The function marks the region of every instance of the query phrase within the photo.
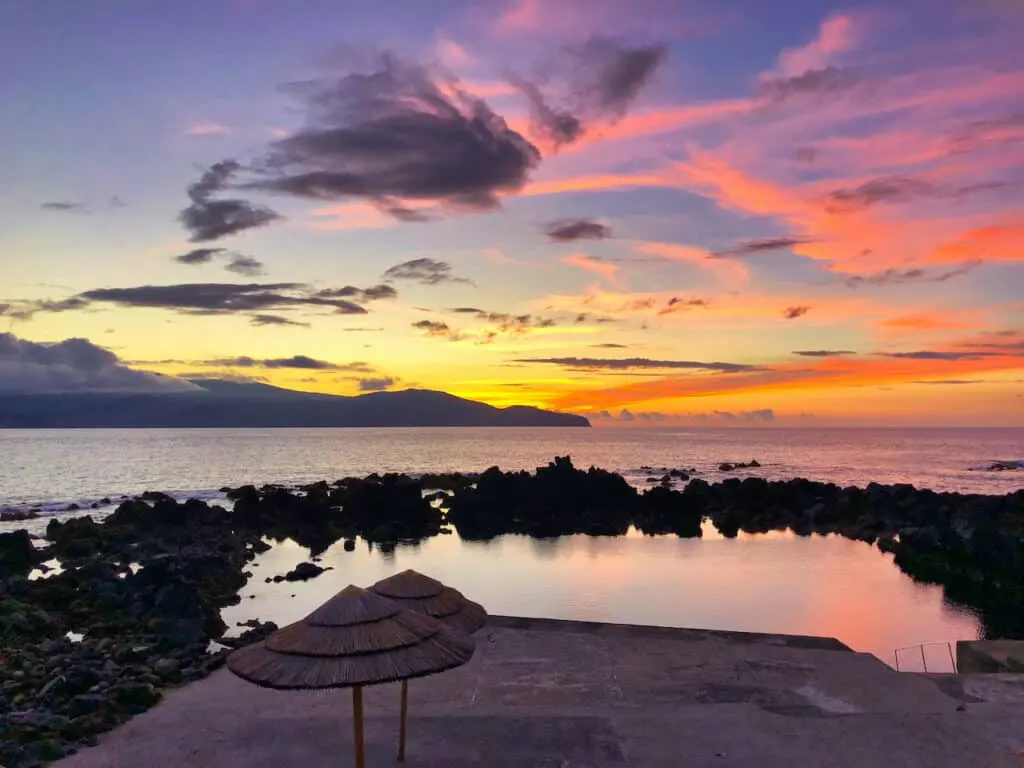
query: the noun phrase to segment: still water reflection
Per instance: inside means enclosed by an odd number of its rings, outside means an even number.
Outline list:
[[[630,535],[618,538],[574,536],[542,541],[521,536],[503,536],[489,542],[465,542],[454,536],[439,536],[386,553],[370,549],[361,541],[354,552],[345,552],[340,542],[325,553],[320,564],[334,569],[307,583],[266,584],[263,579],[285,572],[309,556],[307,550],[287,541],[259,557],[241,603],[225,610],[227,623],[255,617],[283,624],[300,618],[347,583],[366,585],[399,570],[413,568],[439,579],[485,605],[490,613],[611,622],[833,636],[858,651],[868,651],[892,664],[894,649],[918,643],[978,638],[981,624],[968,610],[944,604],[941,588],[916,584],[893,564],[892,557],[867,544],[833,536],[798,537],[790,532],[722,538],[707,524],[702,540]],[[946,647],[928,649],[929,669],[948,671],[950,664]]]

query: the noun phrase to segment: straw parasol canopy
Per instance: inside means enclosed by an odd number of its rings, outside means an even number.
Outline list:
[[[227,657],[227,666],[236,675],[259,686],[278,689],[316,689],[352,687],[356,746],[356,766],[363,767],[362,687],[429,675],[459,666],[469,661],[475,650],[474,640],[428,616],[411,611],[375,593],[350,585],[306,617],[271,634],[264,641],[234,651]]]
[[[463,633],[470,634],[479,629],[486,621],[487,613],[481,605],[466,598],[461,592],[412,569],[395,574],[379,581],[370,587],[371,591],[389,599],[408,609],[430,616]]]

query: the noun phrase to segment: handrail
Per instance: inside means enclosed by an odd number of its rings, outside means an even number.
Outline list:
[[[949,654],[953,673],[957,673],[958,669],[951,642],[949,641],[933,641],[894,649],[895,665],[897,671],[900,671],[900,659],[899,655],[900,651],[907,651],[917,649],[920,651],[924,672],[928,672],[927,662],[924,650],[925,647],[946,645]]]

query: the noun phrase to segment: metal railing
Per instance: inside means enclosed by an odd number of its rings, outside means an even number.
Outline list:
[[[953,674],[958,672],[957,665],[951,642],[947,641],[937,641],[918,644],[896,649],[894,650],[895,666],[896,670],[900,672],[900,652],[919,650],[924,672],[928,673],[928,667],[927,658],[924,650],[926,647],[941,646],[947,646]]]

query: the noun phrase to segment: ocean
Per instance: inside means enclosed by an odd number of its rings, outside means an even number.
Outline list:
[[[989,464],[1024,460],[1024,429],[685,429],[681,428],[499,429],[422,429],[0,430],[0,509],[42,509],[43,519],[0,525],[0,531],[23,526],[40,533],[50,514],[84,514],[64,511],[71,502],[85,508],[100,501],[157,489],[179,497],[222,498],[219,488],[247,483],[298,483],[380,472],[479,471],[496,464],[504,469],[531,469],[568,454],[578,466],[594,465],[618,472],[639,487],[669,468],[694,468],[707,481],[750,474],[772,479],[801,477],[847,485],[907,483],[940,491],[1001,494],[1024,488],[1024,471],[986,472]],[[916,584],[875,547],[836,536],[800,537],[788,532],[722,538],[707,524],[700,540],[632,534],[615,538],[570,536],[548,541],[508,535],[486,543],[461,541],[457,536],[437,537],[387,553],[364,545],[349,553],[337,545],[326,552],[321,563],[334,569],[306,584],[265,584],[262,577],[282,573],[309,556],[307,551],[287,541],[261,556],[240,604],[226,610],[231,622],[256,617],[282,622],[298,618],[346,583],[367,584],[394,571],[413,567],[454,585],[495,613],[601,621],[827,635],[893,663],[895,649],[925,643],[929,669],[950,669],[946,642],[979,637],[983,627],[970,609],[947,603],[939,586]],[[762,467],[731,473],[720,472],[720,463],[756,460]],[[900,655],[904,665],[920,669],[921,657],[917,650]]]

